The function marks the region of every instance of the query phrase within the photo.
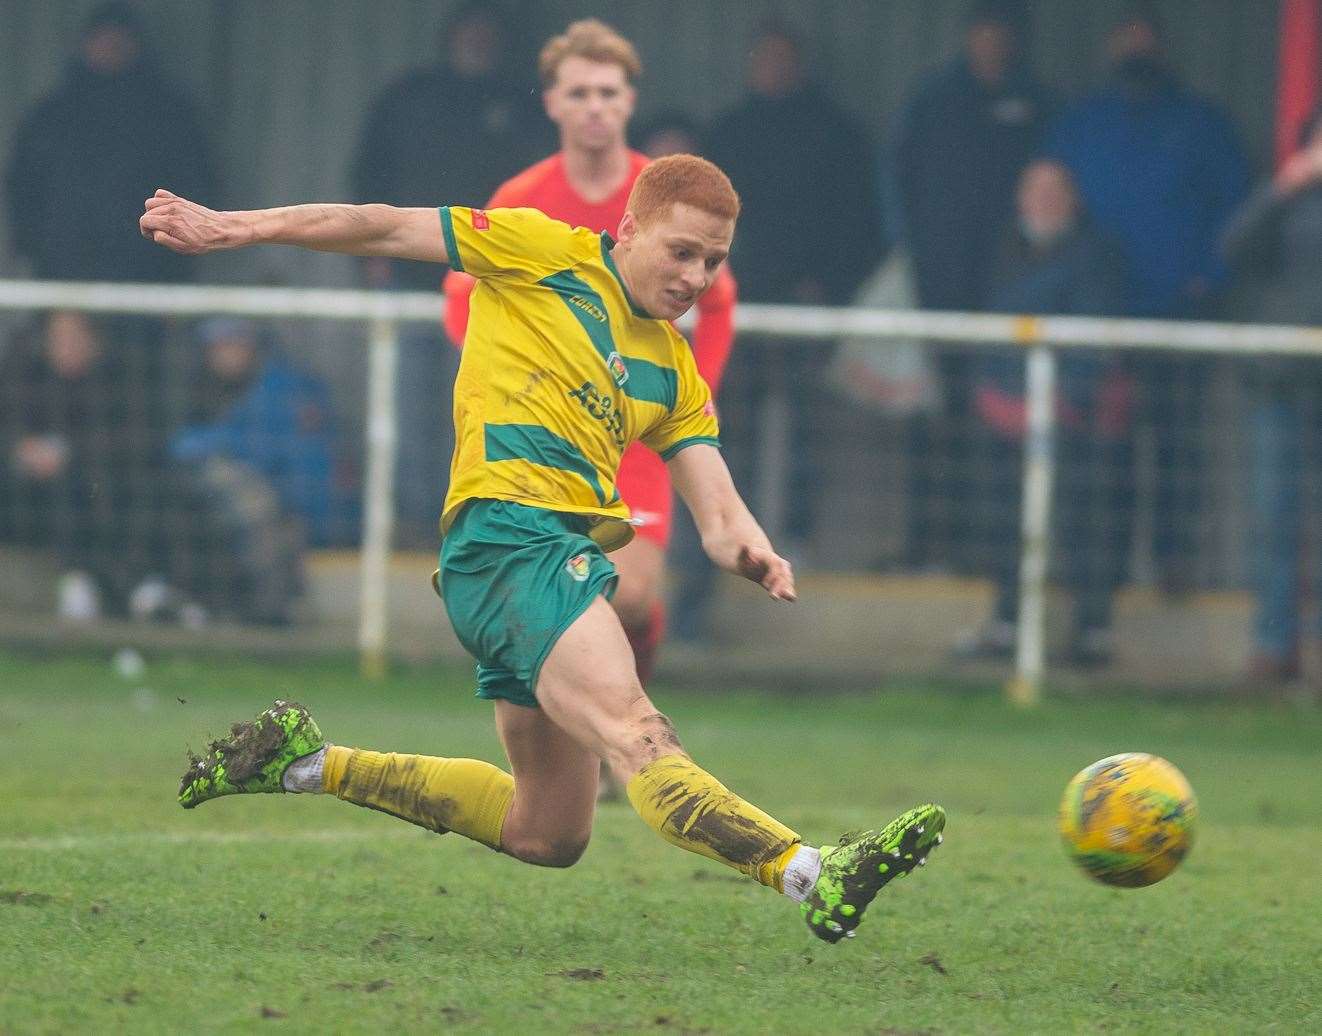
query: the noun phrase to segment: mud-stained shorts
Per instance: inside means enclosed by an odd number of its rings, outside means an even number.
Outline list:
[[[534,691],[541,666],[560,636],[600,594],[611,598],[618,582],[615,567],[588,534],[588,521],[580,516],[496,500],[473,500],[466,504],[447,531],[440,552],[439,590],[460,643],[478,660],[478,698],[503,699],[528,707],[537,707]]]

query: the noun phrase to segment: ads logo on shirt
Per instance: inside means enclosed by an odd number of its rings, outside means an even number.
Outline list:
[[[590,563],[588,557],[581,553],[574,556],[567,561],[565,568],[569,575],[577,582],[584,582],[588,577],[590,570]]]
[[[489,229],[490,225],[489,219],[485,210],[481,209],[471,209],[471,223],[474,229],[480,231],[485,231]]]
[[[618,352],[612,352],[605,361],[609,371],[617,387],[622,387],[628,379],[629,372],[622,358]]]

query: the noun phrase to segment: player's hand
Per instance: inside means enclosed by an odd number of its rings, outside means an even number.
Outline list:
[[[187,255],[198,255],[235,247],[243,243],[241,222],[235,214],[215,211],[176,195],[166,189],[159,189],[145,203],[145,211],[140,220],[140,231],[144,237],[173,251]]]
[[[762,586],[775,599],[790,602],[797,600],[792,569],[788,561],[768,548],[753,546],[744,546],[740,551],[736,563],[736,570],[739,575]]]

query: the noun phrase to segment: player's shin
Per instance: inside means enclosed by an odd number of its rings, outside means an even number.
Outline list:
[[[802,900],[816,880],[820,862],[817,850],[803,845],[799,835],[761,810],[737,796],[685,755],[670,755],[646,765],[631,778],[626,789],[631,803],[646,823],[672,844],[725,864],[793,898]]]
[[[322,790],[350,802],[387,813],[441,834],[450,830],[499,850],[501,832],[514,796],[514,780],[509,774],[486,762],[470,759],[448,759],[424,756],[380,753],[329,745],[323,763]]]

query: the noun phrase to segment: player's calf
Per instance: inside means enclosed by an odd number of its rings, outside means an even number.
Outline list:
[[[511,775],[484,761],[365,751],[327,744],[305,707],[279,700],[250,723],[234,724],[229,737],[212,742],[204,756],[193,756],[180,785],[179,802],[187,809],[214,798],[237,793],[288,792],[326,793],[392,815],[441,834],[454,831],[499,850],[503,824],[513,800],[514,784]],[[567,844],[547,848],[548,858],[567,859],[574,847]]]

